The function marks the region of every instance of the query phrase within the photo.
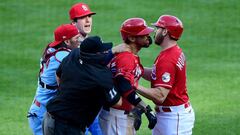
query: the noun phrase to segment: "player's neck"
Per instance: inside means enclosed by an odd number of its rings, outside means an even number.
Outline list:
[[[137,47],[137,45],[132,43],[133,44],[129,44],[129,48],[130,52],[131,52],[136,55],[137,55],[139,51],[141,48]]]
[[[84,35],[80,33],[79,41],[82,42],[86,37],[87,39],[88,35]]]
[[[162,44],[161,43],[162,51],[163,51],[176,45],[177,43],[177,41],[173,40],[164,40]]]

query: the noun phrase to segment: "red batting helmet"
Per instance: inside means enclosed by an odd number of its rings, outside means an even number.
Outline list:
[[[148,27],[144,19],[140,18],[130,18],[123,22],[123,23],[120,30],[122,38],[125,41],[126,40],[128,36],[138,36],[149,35],[152,31],[153,33],[154,29],[150,27]]]
[[[181,19],[180,21],[177,17],[169,15],[163,15],[161,16],[160,16],[157,22],[152,24],[153,25],[157,27],[166,28],[168,30],[170,37],[171,37],[178,40],[180,38],[183,31],[183,25],[181,21]]]
[[[91,12],[91,11],[87,4],[83,3],[76,3],[78,4],[73,5],[70,10],[69,13],[71,21],[72,20],[76,18],[83,17],[85,16],[97,14],[95,12]]]

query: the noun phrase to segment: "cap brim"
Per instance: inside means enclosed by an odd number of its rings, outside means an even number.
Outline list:
[[[80,18],[90,15],[95,15],[97,13],[93,12],[88,12],[84,14],[82,14],[81,16],[77,16],[74,18]]]
[[[109,42],[107,43],[103,43],[103,45],[99,51],[102,52],[106,51],[111,49],[113,45],[113,43]]]
[[[151,23],[152,26],[157,26],[157,23]]]
[[[154,30],[155,29],[151,27],[147,27],[147,28],[143,30],[139,33],[137,34],[140,35],[147,35],[153,32]]]
[[[152,26],[159,27],[165,27],[163,26],[158,23],[151,23]]]
[[[52,47],[56,46],[62,42],[63,41],[55,41],[51,43],[50,42],[49,46]]]

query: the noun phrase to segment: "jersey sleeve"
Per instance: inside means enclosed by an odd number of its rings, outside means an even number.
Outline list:
[[[59,62],[61,63],[62,61],[69,53],[68,51],[60,51],[55,54],[55,59]]]
[[[115,104],[119,101],[120,97],[120,95],[118,91],[114,86],[113,80],[112,78],[112,74],[108,68],[106,68],[106,73],[104,70],[101,74],[99,73],[100,78],[96,79],[98,80],[98,85],[99,83],[100,88],[103,88],[105,97],[106,104],[107,106],[111,106]]]
[[[134,75],[133,70],[134,70],[136,66],[135,63],[135,58],[133,56],[126,54],[127,55],[123,55],[115,57],[115,58],[111,64],[111,67],[110,67],[113,72],[114,70],[114,78],[116,78],[118,76],[122,76],[127,80],[129,81],[132,86],[134,86]]]
[[[152,87],[159,87],[159,86],[169,89],[171,89],[175,79],[175,73],[176,73],[175,69],[175,65],[169,61],[168,61],[163,60],[159,61],[153,65],[152,73],[151,75],[152,79],[151,83]]]

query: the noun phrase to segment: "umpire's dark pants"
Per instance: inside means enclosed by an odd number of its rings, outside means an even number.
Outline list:
[[[84,131],[82,131],[82,129],[76,126],[70,125],[61,121],[57,120],[58,119],[53,119],[53,117],[47,112],[44,117],[43,124],[43,134],[46,135],[68,135],[66,134],[71,135],[84,135]]]

